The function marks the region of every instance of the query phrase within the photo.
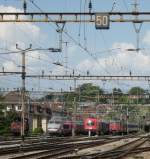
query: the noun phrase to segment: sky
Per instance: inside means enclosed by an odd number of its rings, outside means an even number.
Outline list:
[[[111,23],[109,30],[96,30],[94,23],[90,24],[80,23],[66,23],[64,30],[70,35],[68,36],[63,32],[63,51],[60,53],[52,53],[48,51],[35,51],[26,53],[26,70],[27,74],[41,74],[44,69],[44,74],[52,74],[56,75],[72,74],[74,69],[75,74],[81,74],[86,75],[87,71],[89,71],[91,75],[129,75],[131,70],[132,75],[150,75],[150,71],[149,67],[150,63],[150,55],[149,51],[150,45],[150,30],[149,23],[143,23],[140,33],[140,47],[141,49],[138,53],[136,52],[127,51],[127,49],[136,49],[136,35],[134,27],[132,23]],[[4,68],[7,71],[21,71],[21,54],[1,54],[10,51],[16,51],[16,43],[21,49],[28,48],[31,43],[33,48],[58,48],[59,44],[59,36],[57,32],[57,26],[53,23],[0,23],[0,69]],[[88,6],[89,0],[33,0],[34,4],[29,0],[27,0],[27,12],[40,12],[39,8],[44,12],[88,12]],[[117,11],[124,12],[133,11],[133,4],[136,0],[92,0],[92,12],[104,12]],[[26,79],[26,88],[29,90],[53,91],[52,90],[60,91],[61,89],[65,90],[69,90],[70,86],[74,87],[72,81],[53,81],[29,78],[30,79]],[[106,90],[110,90],[115,87],[120,88],[126,91],[133,86],[140,86],[145,89],[149,89],[149,82],[123,81],[93,81],[93,85],[97,85]],[[0,0],[0,12],[23,12],[22,5],[23,0]],[[21,76],[12,76],[0,77],[0,89],[13,89],[21,87]],[[150,11],[150,6],[148,0],[137,0],[139,5],[138,8],[141,11]],[[80,44],[90,52],[92,56],[88,55],[87,51],[81,49]],[[78,81],[76,85],[80,85],[84,82],[92,82],[90,81]],[[56,62],[60,63],[64,66],[55,66]]]

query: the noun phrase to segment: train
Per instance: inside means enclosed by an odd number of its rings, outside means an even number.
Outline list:
[[[62,117],[58,116],[56,117],[52,117],[49,121],[47,126],[47,130],[50,135],[61,135],[62,133],[62,131],[64,120]]]
[[[64,121],[62,125],[63,125],[62,128],[62,133],[64,136],[69,135],[71,135],[74,128],[74,131],[76,135],[85,134],[85,129],[84,128],[83,121],[79,120],[81,121],[77,121],[73,122],[68,120],[66,121]]]
[[[72,134],[72,130],[74,129],[76,134],[80,135],[81,134],[87,134],[90,132],[91,135],[106,135],[111,134],[115,135],[120,134],[135,133],[139,131],[139,127],[138,124],[132,123],[127,123],[129,124],[122,123],[118,120],[110,121],[110,122],[95,118],[91,117],[88,117],[83,120],[72,122],[74,121],[68,120],[63,120],[59,121],[55,119],[51,119],[48,124],[48,133],[51,135],[56,135],[63,136],[70,135]]]
[[[10,130],[13,135],[16,136],[20,135],[21,133],[21,118],[20,117],[16,117],[12,122],[10,126]],[[25,119],[24,122],[25,120],[24,125],[25,132],[26,134],[29,130],[29,125],[28,120],[26,117]]]
[[[64,136],[71,135],[74,128],[76,134],[79,134],[84,133],[84,129],[83,122],[81,119],[79,122],[79,120],[75,123],[70,119],[66,119],[62,117],[53,117],[53,118],[49,120],[47,128],[48,134],[54,136],[54,135],[57,136]]]
[[[84,128],[86,133],[88,133],[90,130],[91,134],[95,134],[100,135],[109,134],[109,122],[98,119],[91,117],[87,118],[84,120]]]
[[[135,133],[139,131],[139,125],[135,123],[129,123],[131,122],[127,123],[124,123],[118,120],[119,121],[111,121],[109,124],[109,133],[112,134],[119,134],[123,133],[124,134],[131,133]]]
[[[84,127],[86,129],[84,130],[91,131],[92,134],[102,135],[107,134],[118,134],[118,135],[120,134],[135,133],[139,131],[139,125],[135,123],[129,123],[131,122],[126,123],[122,122],[119,120],[109,121],[111,122],[104,121],[99,119],[93,118],[90,117],[90,118],[85,119],[84,123]]]
[[[144,131],[148,133],[150,132],[150,121],[146,121],[143,125],[144,125],[143,128],[144,126]]]
[[[68,136],[72,134],[72,133],[74,129],[75,134],[78,135],[84,134],[84,135],[89,133],[89,131],[90,131],[92,135],[97,135],[116,134],[120,134],[135,133],[139,131],[139,125],[135,123],[124,123],[118,120],[110,121],[106,121],[92,117],[88,117],[84,119],[77,119],[74,121],[68,118],[68,119],[59,116],[57,117],[52,117],[49,121],[47,126],[47,130],[48,134],[58,136]],[[20,135],[21,131],[21,119],[22,118],[18,117],[14,119],[10,126],[11,133],[16,136],[16,135]],[[25,126],[24,124],[25,130],[26,135],[30,127],[29,126],[28,120],[26,117],[25,120]],[[150,130],[150,122],[148,123],[146,123],[144,128],[148,133]]]

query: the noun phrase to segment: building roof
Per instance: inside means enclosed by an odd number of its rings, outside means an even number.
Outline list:
[[[21,103],[21,92],[19,91],[13,91],[11,92],[10,92],[4,96],[4,102],[9,103],[7,104],[11,103],[9,104]],[[29,96],[25,96],[25,102],[29,102],[29,100],[31,100]]]

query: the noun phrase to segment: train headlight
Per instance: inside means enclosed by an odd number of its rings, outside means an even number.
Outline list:
[[[94,122],[90,120],[88,120],[87,125],[89,126],[93,126],[94,124]]]

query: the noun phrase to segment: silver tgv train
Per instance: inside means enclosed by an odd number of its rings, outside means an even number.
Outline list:
[[[62,131],[63,123],[64,119],[62,117],[58,116],[59,117],[53,117],[49,120],[47,128],[48,128],[48,133],[51,135],[61,135]]]

